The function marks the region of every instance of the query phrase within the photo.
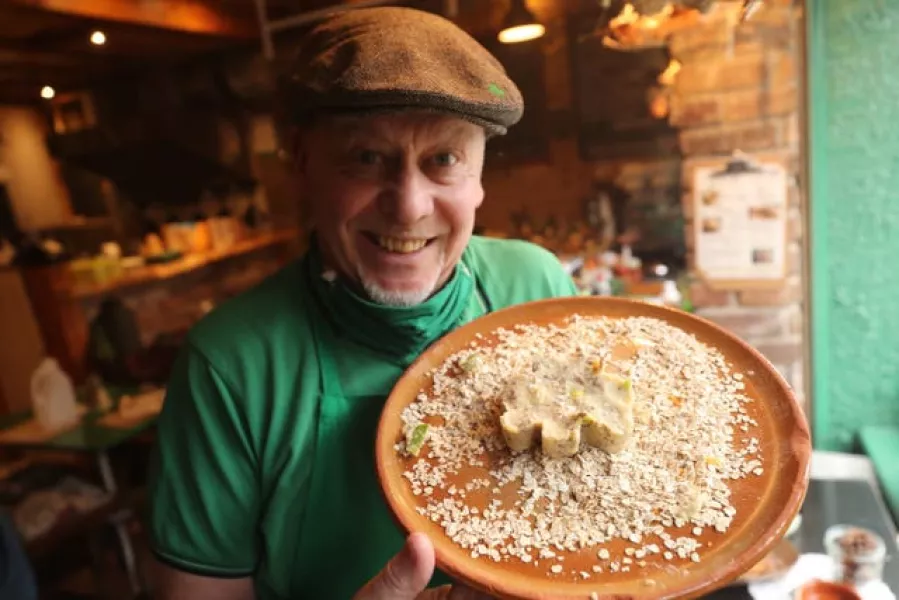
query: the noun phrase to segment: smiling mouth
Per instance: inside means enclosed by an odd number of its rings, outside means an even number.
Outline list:
[[[403,254],[410,254],[419,251],[434,241],[437,238],[399,238],[380,235],[368,232],[363,232],[363,235],[373,243],[382,249],[392,253]]]

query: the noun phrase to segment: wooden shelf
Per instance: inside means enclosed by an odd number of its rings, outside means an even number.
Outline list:
[[[127,269],[123,275],[102,283],[81,283],[73,285],[63,291],[70,297],[77,299],[84,299],[103,295],[118,290],[139,285],[167,280],[227,259],[256,251],[274,245],[288,242],[297,238],[299,232],[295,229],[285,229],[266,233],[241,241],[226,249],[198,254],[190,254],[169,263],[149,265]]]
[[[113,219],[108,217],[85,217],[77,216],[58,223],[47,226],[41,229],[41,231],[63,230],[82,229],[94,229],[111,228],[115,225]]]

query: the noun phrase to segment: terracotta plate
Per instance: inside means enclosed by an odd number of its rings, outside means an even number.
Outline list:
[[[806,419],[788,386],[772,365],[751,347],[714,324],[684,312],[641,302],[610,298],[584,297],[538,301],[497,311],[457,329],[430,347],[400,378],[386,402],[379,425],[376,447],[377,472],[388,505],[403,530],[427,532],[435,544],[438,567],[455,579],[499,598],[514,599],[633,598],[694,598],[726,585],[759,562],[783,536],[802,503],[807,487],[811,447]],[[698,540],[705,545],[700,563],[684,560],[665,561],[661,555],[646,556],[647,566],[625,573],[602,572],[585,581],[572,575],[549,576],[543,560],[539,569],[516,560],[495,562],[483,557],[475,558],[448,538],[441,527],[415,511],[424,504],[423,498],[414,495],[403,473],[412,462],[394,449],[402,437],[401,412],[431,383],[429,372],[476,339],[478,333],[487,337],[498,328],[531,323],[540,325],[557,324],[573,315],[621,318],[640,316],[657,318],[694,335],[702,342],[718,349],[735,369],[745,375],[746,393],[754,400],[745,406],[758,425],[750,434],[759,439],[764,475],[731,482],[732,503],[738,512],[730,528],[722,535],[709,528]],[[569,569],[589,571],[596,560],[595,548],[565,555],[566,573]],[[614,553],[623,551],[624,541],[605,546]]]
[[[798,560],[800,555],[798,549],[787,539],[782,539],[762,560],[743,574],[734,584],[749,584],[778,578],[786,575]]]

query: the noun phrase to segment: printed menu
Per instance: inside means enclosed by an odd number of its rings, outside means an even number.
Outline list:
[[[694,173],[694,245],[696,268],[706,281],[737,285],[748,282],[778,282],[786,277],[788,189],[786,168],[776,163],[756,163],[737,158],[724,165],[697,167]]]

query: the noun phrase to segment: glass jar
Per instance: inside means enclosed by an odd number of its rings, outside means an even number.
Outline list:
[[[824,542],[825,548],[834,565],[834,580],[857,587],[882,578],[886,553],[886,547],[882,538],[871,530],[849,525],[831,526],[826,532]]]

